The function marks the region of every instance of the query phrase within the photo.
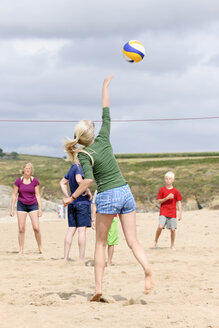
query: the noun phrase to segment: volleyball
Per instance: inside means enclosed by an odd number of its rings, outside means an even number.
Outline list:
[[[145,53],[145,49],[142,43],[136,40],[131,40],[125,44],[123,48],[123,53],[124,57],[127,61],[132,63],[135,62],[140,62],[144,57]]]

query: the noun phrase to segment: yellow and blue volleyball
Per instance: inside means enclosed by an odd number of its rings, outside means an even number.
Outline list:
[[[128,62],[140,62],[144,57],[145,53],[145,49],[142,43],[136,40],[131,40],[125,44],[123,48],[123,54],[125,58]]]

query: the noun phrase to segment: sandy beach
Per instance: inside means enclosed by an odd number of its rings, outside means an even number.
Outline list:
[[[93,258],[95,238],[95,232],[90,229],[87,230],[87,244],[85,265],[78,261],[77,237],[74,238],[71,253],[71,261],[63,263],[63,241],[67,226],[67,220],[59,219],[56,213],[45,213],[41,219],[41,231],[45,253],[41,256],[37,251],[36,243],[29,219],[26,226],[25,255],[18,255],[17,226],[16,218],[10,218],[6,211],[0,210],[0,227],[1,231],[0,246],[0,274],[1,278],[0,293],[0,328],[36,328],[93,327],[110,328],[132,327],[147,328],[214,328],[219,327],[218,311],[219,279],[218,274],[219,260],[218,256],[219,246],[218,240],[219,230],[219,211],[204,210],[188,212],[183,212],[183,220],[179,223],[176,238],[176,251],[172,251],[169,247],[170,241],[169,231],[164,230],[160,238],[159,247],[155,249],[150,249],[158,222],[158,213],[137,213],[137,222],[138,236],[145,249],[154,274],[155,286],[150,295],[144,295],[144,278],[143,271],[136,261],[126,244],[120,226],[119,231],[120,239],[119,244],[116,248],[113,260],[114,266],[106,268],[104,277],[103,294],[107,302],[97,303],[90,303],[89,299],[94,290]]]

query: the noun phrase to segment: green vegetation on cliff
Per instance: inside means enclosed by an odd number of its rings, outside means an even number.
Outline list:
[[[181,191],[184,201],[194,198],[202,205],[208,204],[219,192],[219,152],[213,153],[197,153],[153,154],[124,154],[116,155],[121,170],[131,187],[139,207],[146,208],[155,201],[158,190],[163,184],[163,176],[169,169],[176,173],[175,187]],[[36,169],[34,175],[40,180],[41,192],[43,197],[50,200],[59,199],[63,197],[59,184],[60,179],[63,177],[72,164],[61,158],[47,157],[19,154],[18,159],[15,160],[0,158],[0,184],[13,186],[14,181],[19,175],[19,171],[23,163],[27,161],[31,161]],[[95,187],[95,183],[90,190],[94,191]]]

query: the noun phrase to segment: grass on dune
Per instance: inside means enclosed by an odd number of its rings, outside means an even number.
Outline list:
[[[120,168],[124,176],[131,187],[136,200],[143,205],[154,200],[155,200],[159,189],[164,183],[164,174],[171,169],[176,175],[174,186],[179,189],[185,202],[189,198],[193,197],[197,198],[200,203],[206,204],[219,193],[219,153],[193,153],[194,157],[189,153],[177,154],[179,153],[171,154],[124,154],[121,161],[119,155],[117,157]],[[32,162],[35,168],[35,175],[40,182],[40,187],[43,197],[51,200],[63,198],[59,183],[61,179],[70,168],[71,163],[66,161],[62,158],[46,157],[41,156],[25,155],[19,154],[19,159],[15,160],[10,160],[0,159],[0,184],[12,186],[16,178],[20,176],[19,171],[23,163],[28,161]],[[91,188],[92,193],[96,187],[94,183]],[[139,158],[145,158],[145,161],[138,161]],[[143,155],[146,157],[138,157]]]

